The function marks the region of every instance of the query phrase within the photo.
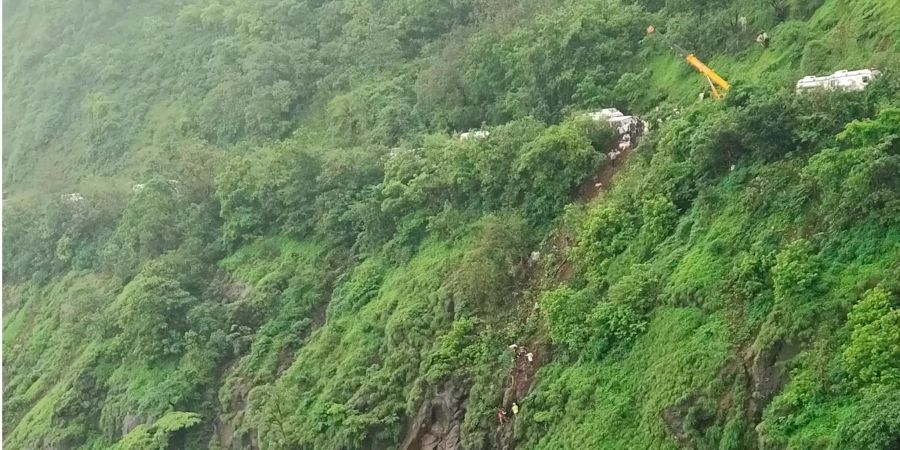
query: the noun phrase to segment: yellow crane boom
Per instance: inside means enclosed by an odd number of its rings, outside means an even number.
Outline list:
[[[689,54],[685,57],[687,62],[707,78],[714,97],[718,99],[723,98],[730,88],[730,84],[723,78],[692,54]],[[716,86],[722,89],[721,93]]]
[[[722,77],[709,67],[693,54],[688,52],[681,47],[668,40],[663,34],[657,33],[671,48],[684,57],[687,62],[699,72],[704,75],[709,83],[714,98],[719,99],[723,98],[730,88],[730,84]],[[646,31],[650,34],[654,33],[655,29],[651,24]]]

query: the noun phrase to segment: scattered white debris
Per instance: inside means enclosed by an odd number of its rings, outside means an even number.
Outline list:
[[[61,200],[68,204],[72,204],[80,202],[84,200],[83,194],[78,193],[71,193],[67,194],[61,194]]]
[[[147,183],[137,183],[132,186],[132,191],[136,194],[141,192],[147,187]],[[169,179],[165,182],[176,192],[178,192],[178,188],[180,184],[180,180]]]
[[[531,262],[538,262],[540,258],[541,255],[539,251],[532,251],[530,255],[530,258]]]

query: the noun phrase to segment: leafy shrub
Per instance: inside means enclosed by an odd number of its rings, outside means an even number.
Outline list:
[[[890,224],[895,216],[891,212],[900,208],[897,198],[900,187],[896,177],[890,175],[900,167],[900,160],[891,153],[890,146],[895,142],[897,109],[886,109],[880,113],[875,120],[852,122],[838,137],[839,142],[849,148],[827,149],[812,157],[802,173],[805,182],[819,195],[820,207],[823,211],[829,211],[828,220],[835,226],[845,226],[875,213]]]
[[[439,343],[428,359],[428,371],[425,376],[432,383],[441,381],[451,373],[456,367],[464,371],[474,371],[478,360],[478,351],[483,350],[475,347],[477,335],[476,321],[469,318],[454,320],[449,331],[440,338]]]
[[[850,371],[858,381],[865,383],[893,383],[900,382],[900,340],[897,335],[900,328],[900,310],[894,306],[891,294],[880,286],[866,292],[862,299],[853,306],[848,320],[851,331],[850,343],[844,348],[842,355]]]
[[[813,253],[812,243],[804,239],[798,239],[786,246],[776,257],[776,262],[772,274],[775,285],[775,296],[776,302],[790,302],[796,299],[808,299],[813,297],[817,289],[817,284],[820,269]]]
[[[380,160],[383,150],[379,147],[354,149],[326,154],[322,158],[321,172],[316,175],[315,183],[317,192],[313,210],[316,234],[324,239],[330,240],[343,245],[350,246],[356,242],[363,224],[358,214],[360,204],[372,190],[384,177],[383,166]],[[310,180],[297,180],[306,184]]]
[[[647,98],[645,86],[650,82],[650,73],[649,69],[645,69],[638,73],[629,72],[622,75],[615,84],[614,91],[614,97],[619,101],[624,103],[630,107],[627,109],[642,111],[650,110],[652,105],[659,103],[659,99]]]
[[[155,275],[142,275],[137,277],[128,284],[116,300],[115,315],[121,330],[121,336],[128,351],[136,357],[149,360],[181,354],[184,344],[183,334],[192,328],[186,313],[196,304],[198,300],[182,289],[176,281]]]
[[[771,325],[778,329],[774,332],[783,337],[797,337],[797,333],[808,330],[817,312],[821,311],[820,295],[824,288],[821,284],[821,260],[814,252],[811,243],[804,239],[798,239],[784,247],[776,256],[776,262],[772,269],[772,276],[774,283],[774,308],[770,320],[774,319]]]
[[[822,39],[810,41],[805,46],[800,64],[803,72],[809,75],[817,75],[832,68],[829,64],[831,54],[831,50],[828,42]]]
[[[196,210],[179,190],[177,180],[169,180],[155,179],[144,186],[143,190],[135,193],[125,210],[115,232],[104,249],[104,262],[108,270],[127,280],[136,273],[141,262],[155,258],[182,245],[188,236],[204,228],[192,228],[193,225],[201,225],[200,216],[191,213],[211,211]]]
[[[587,322],[592,337],[591,352],[595,358],[603,355],[615,345],[621,343],[627,343],[647,329],[647,321],[629,305],[609,302],[601,302],[590,311]]]
[[[587,354],[594,358],[600,358],[616,345],[629,342],[646,329],[647,322],[639,309],[641,305],[607,301],[596,302],[588,290],[576,291],[568,287],[562,287],[542,295],[540,303],[542,309],[546,312],[550,334],[553,343],[575,355]]]
[[[790,13],[792,18],[798,20],[808,20],[818,8],[824,4],[824,0],[788,0]]]
[[[449,274],[443,288],[455,304],[456,308],[474,307],[481,311],[493,311],[504,306],[515,290],[515,284],[521,274],[522,263],[527,254],[529,229],[524,219],[515,215],[487,216],[477,223],[470,248],[465,251],[457,265]]]
[[[100,265],[103,248],[113,233],[125,208],[127,197],[116,186],[103,183],[96,184],[86,183],[78,187],[83,200],[68,203],[59,197],[36,196],[13,199],[4,202],[4,256],[6,262],[3,266],[4,275],[11,281],[26,281],[32,278],[36,281],[46,281],[45,277],[56,275],[66,269],[92,269]]]
[[[900,436],[897,432],[900,427],[900,392],[896,384],[881,386],[865,391],[860,407],[853,413],[847,415],[837,428],[837,443],[836,448],[845,449],[892,449],[900,445]]]
[[[113,448],[117,450],[155,450],[168,448],[178,440],[172,435],[201,423],[200,414],[189,412],[173,411],[161,417],[154,423],[150,425],[139,425],[120,440]]]
[[[631,213],[618,205],[607,203],[590,212],[579,234],[578,245],[575,252],[584,265],[591,268],[591,273],[603,274],[611,263],[611,259],[623,252],[638,234],[637,218],[633,217]]]
[[[731,163],[738,160],[746,152],[745,145],[741,140],[742,133],[738,132],[740,128],[736,123],[732,113],[724,113],[711,120],[706,120],[696,126],[690,141],[691,149],[689,159],[691,165],[700,177],[706,178],[722,174],[726,171]]]
[[[825,91],[796,97],[794,101],[796,128],[794,132],[798,144],[804,149],[818,149],[834,146],[836,142],[835,137],[844,130],[845,126],[850,122],[870,117],[874,114],[873,103],[867,97],[851,92],[829,92]]]
[[[351,143],[379,143],[385,145],[395,145],[400,137],[411,133],[422,125],[413,111],[415,100],[407,86],[412,80],[400,78],[390,80],[366,84],[356,88],[349,92],[335,97],[329,103],[327,109],[333,133]]]
[[[553,343],[573,352],[581,351],[588,344],[592,332],[586,324],[593,307],[594,301],[585,291],[576,291],[568,287],[562,287],[546,293],[540,299],[541,309],[546,312],[550,336]]]
[[[585,131],[585,126],[591,126],[582,121],[574,120],[547,129],[540,137],[528,144],[516,163],[514,183],[524,192],[522,202],[532,223],[542,223],[559,212],[568,199],[569,192],[590,174],[590,170],[601,160],[601,156],[594,148]]]
[[[612,303],[628,306],[640,314],[648,313],[657,303],[662,281],[652,267],[646,264],[636,264],[628,274],[619,279],[608,288],[607,299]]]
[[[287,143],[261,150],[253,157],[246,156],[233,158],[216,178],[217,189],[216,194],[221,204],[222,234],[225,243],[233,247],[265,233],[279,230],[296,235],[302,235],[312,227],[313,208],[316,190],[315,180],[321,170],[321,163],[318,158]]]
[[[900,108],[894,107],[888,107],[879,111],[876,117],[870,120],[855,120],[845,125],[845,128],[837,137],[838,142],[847,147],[853,147],[878,146],[881,144],[896,145],[897,133],[900,133]]]
[[[369,258],[353,269],[345,281],[337,286],[328,305],[328,312],[330,317],[337,317],[344,314],[355,311],[362,307],[377,295],[384,277],[385,268],[382,261],[375,258]]]
[[[642,223],[638,234],[638,238],[644,248],[650,250],[656,245],[661,242],[673,232],[677,222],[678,214],[676,207],[669,199],[661,195],[657,195],[643,200],[642,205],[641,217]]]
[[[787,153],[795,150],[797,143],[795,131],[798,116],[794,93],[783,91],[775,91],[772,87],[751,89],[746,103],[740,106],[735,113],[734,129],[739,135],[739,142],[744,150],[765,161],[769,161],[782,157]]]

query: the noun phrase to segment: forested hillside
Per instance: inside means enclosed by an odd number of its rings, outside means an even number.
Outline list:
[[[3,4],[3,446],[12,449],[745,449],[900,449],[900,3],[892,0],[196,0],[25,0]],[[883,73],[863,91],[794,93],[799,77],[864,67]],[[640,117],[649,125],[635,149],[616,155],[616,131],[584,114],[611,106]],[[733,84],[725,100],[699,98],[710,86],[660,39],[660,34],[695,53]],[[754,41],[763,30],[771,37],[766,47]],[[469,129],[489,132],[461,140]]]

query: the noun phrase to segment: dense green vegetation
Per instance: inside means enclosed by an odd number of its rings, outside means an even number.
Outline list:
[[[258,1],[98,2],[31,0],[6,7],[4,50],[3,444],[11,448],[228,449],[421,448],[423,431],[465,448],[897,448],[900,440],[900,5],[890,0],[659,1],[651,0]],[[874,66],[886,73],[863,93],[793,94],[793,81],[805,74]],[[652,128],[624,163],[606,158],[616,141],[612,130],[581,113],[611,106],[642,116]],[[725,101],[696,100],[707,83],[644,29],[650,23],[703,58],[735,84]],[[596,199],[579,187],[610,166],[618,170]],[[524,371],[507,346],[525,344],[537,357]],[[490,131],[489,138],[460,140],[455,133],[479,127]],[[767,49],[752,41],[761,29],[773,36]],[[507,407],[510,423],[498,424],[499,407]]]

